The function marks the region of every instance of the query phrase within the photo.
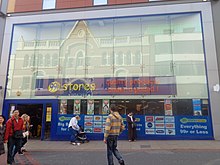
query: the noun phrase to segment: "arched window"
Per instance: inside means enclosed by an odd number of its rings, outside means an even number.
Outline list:
[[[84,54],[82,50],[81,50],[77,52],[76,55],[76,65],[77,67],[82,66],[86,65],[85,64],[85,58]]]

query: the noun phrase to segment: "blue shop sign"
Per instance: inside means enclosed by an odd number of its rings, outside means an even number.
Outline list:
[[[155,116],[135,115],[137,127],[137,139],[143,140],[146,139],[213,139],[213,135],[211,121],[209,116]],[[79,122],[79,125],[83,126],[85,131],[90,139],[102,140],[104,132],[105,122],[107,115],[80,115],[81,118]],[[69,137],[70,133],[68,129],[69,122],[73,115],[66,115],[59,114],[57,117],[57,127],[56,136],[64,136]],[[126,129],[122,133],[119,137],[121,139],[127,139],[128,129],[127,131],[126,115],[122,115]]]
[[[207,116],[184,116],[180,117],[176,117],[176,132],[178,136],[182,136],[197,137],[211,137],[213,136],[212,131],[211,122],[209,117]]]

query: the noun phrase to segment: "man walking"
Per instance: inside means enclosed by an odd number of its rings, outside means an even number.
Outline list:
[[[105,127],[104,140],[103,140],[107,145],[107,153],[108,165],[114,165],[113,157],[113,153],[116,158],[117,158],[120,165],[125,165],[124,161],[121,155],[117,149],[117,142],[119,134],[123,131],[125,127],[124,128],[123,119],[118,112],[118,110],[114,103],[110,107],[110,113],[107,118],[106,120]]]
[[[16,154],[21,148],[21,143],[22,137],[21,137],[17,137],[13,136],[16,131],[20,131],[22,136],[23,126],[23,120],[20,116],[19,118],[19,110],[14,110],[12,114],[12,117],[7,121],[6,126],[5,138],[4,139],[7,144],[8,149],[7,160],[7,164],[11,164],[10,165],[14,162],[14,157]],[[15,145],[15,150],[14,148]]]

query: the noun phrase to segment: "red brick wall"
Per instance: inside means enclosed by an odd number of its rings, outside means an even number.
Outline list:
[[[16,0],[15,5],[15,12],[19,12],[34,11],[38,11],[42,10],[42,4],[43,4],[42,0]]]
[[[108,0],[108,4],[110,5],[123,4],[139,3],[144,2],[148,2],[148,0]]]
[[[40,11],[42,10],[43,0],[15,0],[15,5],[14,12],[21,12],[36,11]],[[63,9],[76,8],[85,7],[89,7],[93,6],[93,0],[56,0],[56,9]],[[126,4],[136,3],[147,2],[149,1],[147,0],[108,0],[108,5]]]
[[[86,7],[93,6],[93,0],[57,0],[56,4],[56,8],[59,9],[69,8],[73,8]]]

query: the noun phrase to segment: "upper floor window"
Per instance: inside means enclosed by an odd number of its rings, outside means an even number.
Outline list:
[[[23,67],[28,67],[29,65],[29,59],[30,59],[29,55],[25,55],[23,63]]]
[[[77,68],[79,66],[84,66],[85,64],[85,60],[84,62],[85,58],[84,53],[81,51],[79,51],[76,56],[76,64]]]
[[[56,0],[43,0],[43,9],[55,9],[56,4]]]
[[[93,3],[94,1],[94,5],[107,5],[107,0],[94,0]]]

